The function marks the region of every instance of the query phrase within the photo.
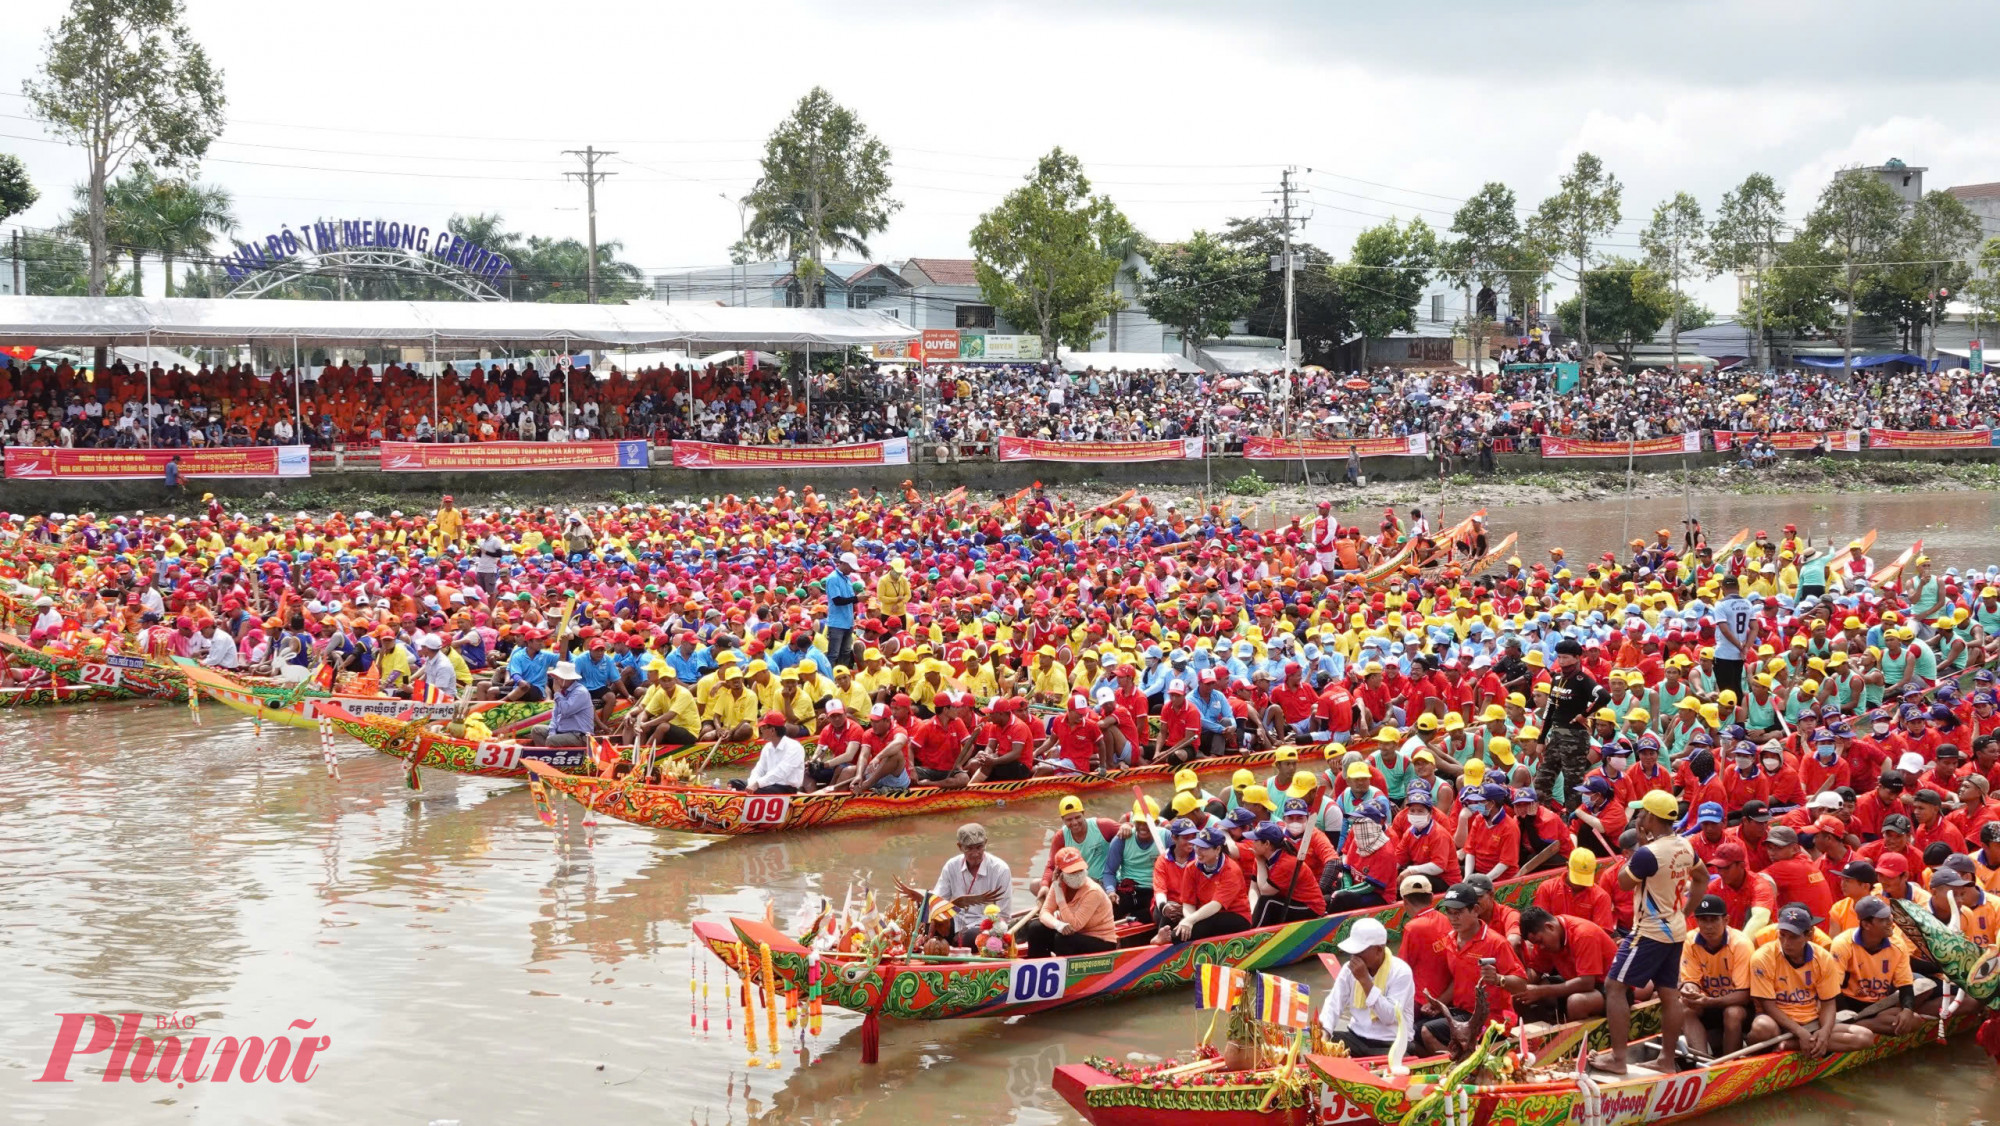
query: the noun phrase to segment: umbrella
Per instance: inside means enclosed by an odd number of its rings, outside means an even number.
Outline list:
[[[1477,402],[1489,402],[1495,398],[1491,393],[1481,392],[1473,396],[1473,400]]]
[[[1221,381],[1217,384],[1217,388],[1222,391],[1235,391],[1241,388],[1242,384],[1241,380],[1233,378],[1229,378]]]
[[[1360,379],[1350,379],[1343,382],[1342,386],[1348,390],[1359,391],[1364,391],[1370,389],[1371,385],[1368,381]]]
[[[1747,404],[1755,401],[1759,397],[1753,393],[1743,393],[1734,396],[1734,400],[1740,403]]]
[[[1509,411],[1527,411],[1535,409],[1534,403],[1524,400],[1519,400],[1508,404]]]
[[[1224,417],[1233,417],[1241,413],[1241,409],[1233,405],[1225,405],[1217,410],[1217,414]]]
[[[1302,374],[1317,375],[1326,374],[1326,370],[1323,366],[1315,365],[1306,365],[1300,369]]]

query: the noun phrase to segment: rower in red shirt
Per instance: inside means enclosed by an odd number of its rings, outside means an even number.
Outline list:
[[[1411,787],[1405,809],[1398,818],[1405,826],[1393,834],[1393,841],[1399,870],[1405,874],[1414,873],[1434,878],[1428,886],[1434,889],[1447,886],[1459,872],[1452,827],[1439,822],[1431,795],[1423,789]]]
[[[1510,793],[1504,785],[1491,782],[1483,784],[1476,796],[1469,792],[1460,799],[1464,808],[1454,843],[1461,855],[1469,855],[1472,861],[1470,871],[1485,874],[1497,879],[1515,874],[1520,861],[1519,849],[1520,837],[1519,825],[1510,814]]]
[[[1723,843],[1708,866],[1711,873],[1707,893],[1721,898],[1726,906],[1730,926],[1751,934],[1769,923],[1781,902],[1775,882],[1769,877],[1748,867],[1744,845],[1732,839]]]
[[[1443,977],[1450,981],[1449,997],[1441,998],[1451,1008],[1453,1018],[1461,1020],[1468,1018],[1478,990],[1485,989],[1490,1018],[1511,1026],[1514,1020],[1513,996],[1507,987],[1509,977],[1518,984],[1526,972],[1511,943],[1480,920],[1477,911],[1477,893],[1468,885],[1454,885],[1440,901],[1439,909],[1452,927],[1443,956]],[[1426,1053],[1443,1052],[1450,1041],[1449,1021],[1438,1017],[1421,1025],[1421,1048]]]
[[[1578,848],[1569,855],[1564,879],[1547,879],[1536,888],[1533,904],[1557,915],[1587,919],[1607,931],[1617,930],[1614,907],[1610,896],[1597,885],[1598,863],[1596,854],[1585,848]]]
[[[1911,802],[1904,795],[1906,780],[1902,772],[1894,769],[1886,769],[1881,772],[1877,787],[1857,797],[1854,814],[1849,820],[1850,827],[1866,841],[1880,837],[1885,819],[1894,814],[1909,814]]]
[[[1771,860],[1760,874],[1772,880],[1775,885],[1779,904],[1804,903],[1817,920],[1827,918],[1834,901],[1833,889],[1815,859],[1802,853],[1796,830],[1788,826],[1773,826],[1764,843]]]
[[[1527,982],[1538,982],[1513,991],[1518,1000],[1528,1002],[1551,1000],[1562,1004],[1557,1015],[1566,1020],[1582,1020],[1601,1014],[1605,1000],[1601,986],[1617,953],[1617,944],[1602,927],[1588,919],[1552,913],[1538,907],[1529,907],[1522,921],[1524,940],[1522,946]]]

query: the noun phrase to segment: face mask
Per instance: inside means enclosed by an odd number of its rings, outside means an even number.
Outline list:
[[[1820,764],[1829,766],[1835,763],[1837,756],[1835,750],[1829,746],[1816,751],[1815,756]]]
[[[1621,773],[1628,767],[1628,760],[1625,756],[1619,755],[1614,755],[1607,760],[1610,769],[1612,773]]]
[[[1775,757],[1765,757],[1762,764],[1765,770],[1774,772],[1782,768],[1782,759]]]
[[[1073,890],[1079,888],[1085,884],[1086,874],[1079,872],[1064,872],[1061,877],[1065,886]]]
[[[1432,815],[1428,813],[1412,813],[1408,818],[1408,824],[1411,830],[1420,832],[1429,828],[1432,822]]]

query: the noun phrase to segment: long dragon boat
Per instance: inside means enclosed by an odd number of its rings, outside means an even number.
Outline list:
[[[584,777],[566,772],[593,769],[601,763],[630,759],[631,746],[600,738],[590,747],[537,747],[503,735],[535,723],[546,715],[548,704],[487,704],[476,713],[496,734],[494,738],[476,739],[454,734],[438,726],[439,717],[430,712],[440,707],[451,709],[458,705],[423,705],[402,699],[400,712],[387,703],[371,704],[370,714],[356,715],[337,699],[318,700],[313,710],[336,730],[381,753],[407,761],[416,766],[484,777],[524,779],[532,770],[562,777]],[[679,762],[716,766],[734,765],[756,758],[761,744],[711,741],[680,748],[657,747],[653,763]],[[639,789],[630,775],[616,780],[599,775],[589,777],[614,789]]]
[[[36,707],[50,705],[133,699],[131,695],[118,689],[94,685],[72,685],[59,683],[42,686],[19,686],[0,688],[0,709]]]
[[[1407,1124],[1450,1114],[1458,1121],[1500,1126],[1555,1126],[1576,1121],[1614,1126],[1647,1126],[1692,1118],[1888,1059],[1977,1027],[2000,1007],[2000,949],[1984,950],[1935,918],[1927,908],[1891,899],[1896,925],[1915,947],[1914,957],[1937,963],[1945,975],[1964,995],[1941,1021],[1899,1036],[1879,1037],[1868,1049],[1818,1056],[1784,1050],[1718,1061],[1682,1071],[1656,1070],[1636,1062],[1625,1077],[1563,1075],[1551,1080],[1487,1083],[1426,1082],[1424,1076],[1390,1076],[1357,1060],[1315,1056],[1308,1061],[1328,1090],[1346,1108],[1365,1113],[1364,1123]]]
[[[178,669],[151,664],[137,656],[104,654],[80,656],[48,653],[14,634],[0,631],[0,656],[6,663],[32,667],[47,672],[53,685],[103,690],[84,699],[157,699],[185,703],[189,690],[187,680]],[[72,702],[66,698],[46,702]]]
[[[1282,967],[1335,948],[1359,920],[1375,919],[1394,931],[1401,925],[1405,907],[1399,902],[1177,944],[1128,946],[1101,953],[1036,959],[957,958],[871,959],[860,954],[820,953],[816,963],[822,1001],[868,1015],[913,1020],[1011,1016],[1138,996],[1192,984],[1201,965],[1220,963],[1251,971]],[[723,961],[742,971],[742,951],[769,946],[778,991],[808,990],[813,954],[805,946],[762,921],[734,918],[725,923],[698,921],[694,931]],[[1500,882],[1495,887],[1496,899],[1511,906],[1527,906],[1540,883],[1562,872],[1551,869]],[[1144,942],[1154,931],[1146,924],[1127,939]]]
[[[955,789],[921,785],[895,792],[815,792],[790,795],[757,795],[726,788],[671,783],[634,785],[528,763],[548,787],[608,816],[640,826],[706,835],[736,835],[778,832],[930,814],[948,813],[1028,801],[1053,800],[1071,793],[1123,788],[1146,783],[1169,783],[1178,768],[1165,763],[1122,768],[1095,774],[1063,774],[972,784]],[[1194,759],[1186,766],[1202,776],[1227,775],[1239,768],[1267,766],[1275,761],[1275,750]],[[1322,744],[1296,747],[1302,757],[1323,755]]]

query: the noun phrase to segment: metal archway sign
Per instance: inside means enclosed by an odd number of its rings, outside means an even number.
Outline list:
[[[507,297],[477,274],[440,262],[430,256],[391,247],[352,247],[286,257],[265,268],[248,273],[222,296],[233,298],[255,299],[301,278],[329,275],[354,275],[362,278],[394,275],[434,282],[476,301],[506,301]]]

